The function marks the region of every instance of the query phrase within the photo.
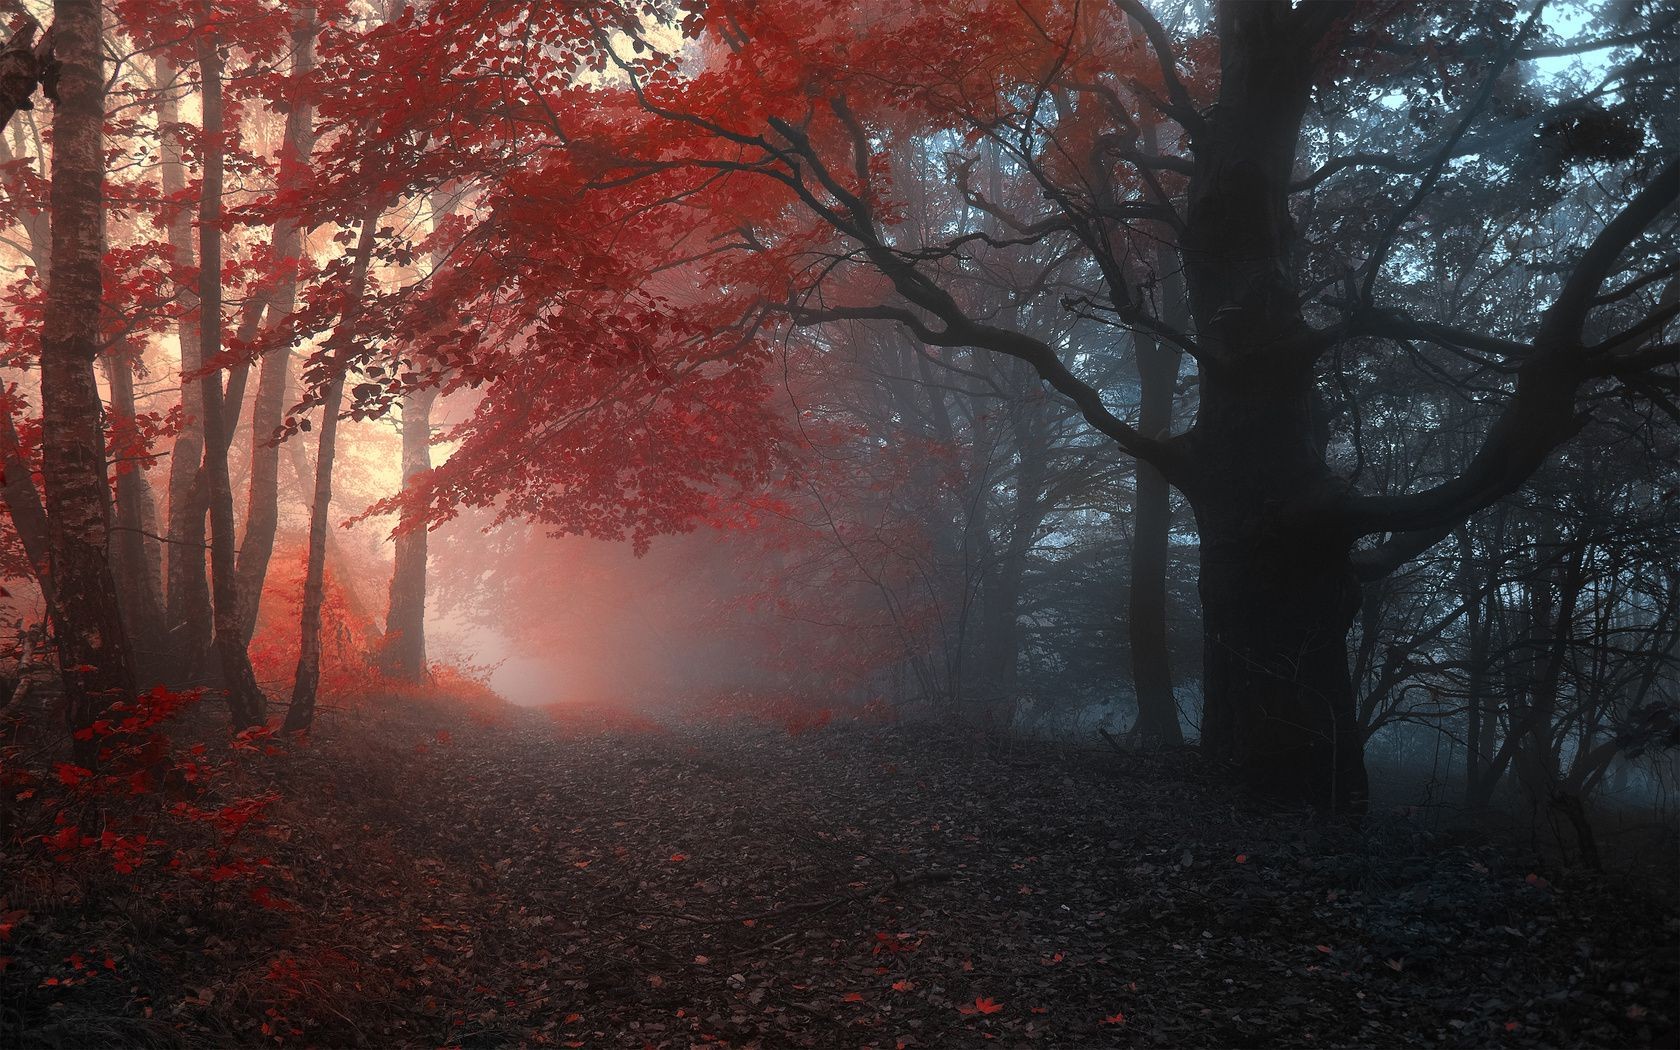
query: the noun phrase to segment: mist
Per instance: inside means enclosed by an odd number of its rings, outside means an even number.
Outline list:
[[[1655,0],[1354,3],[1343,0],[944,0],[940,2],[16,0],[0,33],[0,1045],[24,1047],[258,1047],[1677,1046],[1680,1030],[1680,12]]]

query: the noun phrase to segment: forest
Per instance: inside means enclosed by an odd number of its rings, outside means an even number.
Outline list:
[[[1675,1047],[1680,1029],[1680,8],[1641,0],[0,0],[0,1047],[428,1047]]]

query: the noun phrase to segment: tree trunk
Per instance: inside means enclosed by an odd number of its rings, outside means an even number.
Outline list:
[[[1157,468],[1139,459],[1136,466],[1136,491],[1127,616],[1133,679],[1139,712],[1132,733],[1174,747],[1183,741],[1173,689],[1168,641],[1166,573],[1169,553],[1170,495],[1167,481]],[[1177,353],[1160,345],[1159,341],[1140,332],[1133,335],[1140,383],[1139,431],[1150,437],[1161,437],[1171,428],[1173,403],[1180,362]],[[1164,322],[1181,331],[1187,323],[1183,283],[1174,254],[1164,247],[1157,251],[1156,266],[1162,285]]]
[[[57,643],[67,699],[66,711],[78,763],[89,766],[97,760],[98,740],[81,734],[105,707],[135,690],[132,663],[108,560],[109,506],[100,396],[93,368],[100,344],[101,266],[105,244],[103,203],[105,94],[102,11],[99,0],[55,0],[56,56],[59,65],[51,188],[53,278],[48,293],[42,336],[43,471],[50,568],[61,611]]]
[[[25,13],[26,20],[0,50],[0,133],[20,109],[34,109],[32,97],[43,71],[43,59],[50,43],[35,39],[40,31],[39,22]],[[8,8],[8,15],[13,14],[18,8]]]
[[[118,591],[133,653],[136,675],[144,682],[150,682],[163,668],[164,647],[163,626],[163,598],[146,543],[144,508],[147,501],[146,483],[139,463],[119,463],[115,465],[116,521],[111,543],[111,567]],[[120,345],[104,357],[112,411],[124,427],[133,428],[136,411],[133,369],[128,347]]]
[[[265,348],[253,409],[250,475],[244,535],[239,548],[236,571],[241,606],[242,636],[247,645],[254,634],[278,523],[278,480],[280,449],[274,439],[283,422],[292,340],[286,335],[296,303],[298,287],[297,270],[303,255],[302,228],[284,219],[273,228],[273,256],[285,262],[281,277],[266,300],[267,324],[273,342]],[[312,106],[298,100],[288,112],[277,180],[282,190],[297,185],[304,176],[313,147]],[[305,77],[313,68],[316,27],[314,8],[308,5],[298,12],[293,35],[293,78]]]
[[[50,570],[49,531],[45,511],[33,480],[33,470],[24,458],[13,418],[10,394],[6,396],[0,410],[0,495],[4,500],[26,556],[30,562],[49,617],[56,617],[57,601]]]
[[[1201,412],[1194,434],[1199,470],[1190,491],[1201,540],[1200,592],[1204,621],[1204,701],[1202,745],[1212,756],[1233,763],[1258,791],[1284,799],[1307,801],[1327,810],[1357,811],[1363,808],[1367,787],[1355,694],[1348,666],[1348,640],[1362,593],[1349,559],[1351,540],[1336,519],[1317,510],[1333,487],[1314,433],[1315,408],[1310,384],[1275,361],[1254,354],[1243,361],[1204,364]]]
[[[204,452],[202,383],[186,378],[197,374],[202,359],[198,294],[187,282],[176,282],[178,305],[177,334],[181,359],[183,423],[172,450],[168,480],[165,624],[170,648],[182,679],[195,679],[204,671],[211,640],[210,594],[205,569],[207,499],[198,478]],[[157,58],[156,79],[160,89],[158,115],[162,153],[161,179],[166,211],[168,238],[177,268],[190,268],[195,262],[191,213],[185,204],[186,170],[178,124],[180,119],[178,98],[166,87],[180,81],[180,72],[166,57]]]
[[[234,410],[224,402],[220,369],[209,369],[199,381],[204,418],[203,485],[211,522],[211,580],[214,600],[213,641],[234,727],[241,730],[264,722],[266,701],[256,682],[245,647],[235,573],[235,529],[228,469],[228,435],[232,432],[223,415]],[[214,362],[221,354],[221,309],[223,146],[222,62],[215,33],[207,28],[209,12],[205,10],[206,25],[199,27],[197,49],[202,78],[203,132],[203,181],[199,218],[200,362]]]
[[[288,732],[304,731],[311,727],[318,694],[321,649],[320,636],[333,464],[336,452],[336,439],[346,371],[355,342],[355,328],[359,318],[381,208],[375,206],[365,215],[355,251],[345,307],[327,348],[332,371],[322,398],[321,422],[310,523],[305,583],[300,619],[300,646],[293,691],[284,726]]]
[[[385,633],[379,663],[388,675],[405,681],[419,681],[425,674],[426,658],[424,628],[427,582],[428,532],[423,523],[405,522],[395,538],[395,562],[390,587]],[[430,470],[430,413],[437,391],[430,388],[407,393],[402,402],[402,438],[403,486],[406,490],[416,478]]]
[[[1185,440],[1191,460],[1183,488],[1196,514],[1202,545],[1200,590],[1204,614],[1204,748],[1231,762],[1260,790],[1333,810],[1358,811],[1365,805],[1366,775],[1346,647],[1360,592],[1348,558],[1354,534],[1338,511],[1345,486],[1327,465],[1313,367],[1322,347],[1303,320],[1293,258],[1295,233],[1288,204],[1300,128],[1314,75],[1319,13],[1284,3],[1223,3],[1218,10],[1221,62],[1220,99],[1196,133],[1195,166],[1188,189],[1182,253],[1200,354],[1201,396],[1197,420]]]
[[[1331,810],[1357,810],[1363,807],[1367,787],[1353,687],[1347,664],[1347,639],[1359,602],[1359,584],[1347,563],[1347,545],[1331,535],[1279,526],[1276,522],[1244,523],[1246,509],[1227,506],[1197,509],[1202,539],[1201,595],[1204,619],[1204,709],[1201,744],[1211,755],[1235,764],[1259,791],[1289,800],[1305,800]]]

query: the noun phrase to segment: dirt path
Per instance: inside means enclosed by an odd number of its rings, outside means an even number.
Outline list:
[[[1244,808],[1187,757],[1122,759],[1111,753],[992,748],[947,734],[838,726],[798,736],[762,728],[573,736],[538,720],[461,733],[406,759],[394,781],[382,846],[429,878],[433,910],[407,931],[430,945],[407,979],[421,990],[441,987],[438,1034],[468,1045],[507,1045],[532,1036],[587,1045],[939,1046],[1034,1042],[1061,1046],[1327,1044],[1518,1045],[1660,1041],[1674,1026],[1676,925],[1589,883],[1564,889],[1511,859],[1449,845],[1396,816],[1377,816],[1362,837]]]
[[[289,906],[274,912],[220,906],[136,932],[153,969],[134,968],[158,1019],[145,1042],[232,1045],[735,1047],[1191,1046],[1348,1045],[1406,1046],[1673,1045],[1680,922],[1646,900],[1431,835],[1403,816],[1375,815],[1361,834],[1255,810],[1200,771],[1192,754],[1126,758],[1107,751],[1005,750],[934,731],[839,725],[796,735],[772,728],[581,733],[530,714],[489,726],[420,727],[323,742],[282,769],[274,889]]]

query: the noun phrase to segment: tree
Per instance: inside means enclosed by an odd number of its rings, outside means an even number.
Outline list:
[[[220,42],[211,27],[209,3],[195,32],[202,83],[204,165],[198,226],[199,237],[200,383],[204,437],[203,458],[195,488],[203,489],[211,523],[211,582],[213,590],[213,643],[234,726],[239,730],[264,723],[266,700],[256,682],[246,650],[246,635],[236,575],[233,505],[228,470],[228,447],[237,419],[240,397],[225,397],[220,368],[222,333],[222,201],[225,154]]]
[[[400,521],[395,540],[395,558],[388,596],[385,632],[379,659],[386,673],[401,680],[418,681],[426,674],[425,617],[427,594],[428,537],[423,521]],[[401,478],[405,490],[431,469],[430,449],[432,438],[431,413],[438,389],[428,386],[404,391],[401,404],[402,451]],[[433,233],[454,207],[445,193],[434,192],[431,199]],[[447,252],[434,250],[431,261],[434,271],[445,262]]]
[[[1220,3],[1208,34],[1177,40],[1137,1],[1120,0],[1108,8],[974,3],[881,13],[860,29],[846,9],[704,4],[681,19],[691,50],[680,59],[638,29],[639,8],[601,15],[579,49],[621,81],[577,86],[548,108],[570,148],[521,172],[516,185],[528,200],[566,201],[581,221],[556,220],[585,244],[581,216],[613,230],[620,246],[651,251],[643,273],[659,275],[707,250],[709,272],[741,312],[715,325],[734,332],[765,323],[767,309],[800,326],[862,320],[901,325],[928,346],[970,348],[1023,361],[1120,449],[1153,467],[1189,501],[1200,536],[1205,663],[1202,744],[1266,791],[1340,810],[1362,806],[1366,779],[1347,646],[1363,585],[1411,559],[1468,516],[1509,494],[1573,433],[1581,393],[1673,366],[1675,349],[1657,340],[1675,311],[1660,308],[1599,339],[1586,331],[1607,278],[1651,255],[1647,235],[1680,191],[1680,164],[1649,152],[1629,159],[1630,192],[1610,194],[1611,217],[1582,242],[1540,316],[1499,337],[1404,314],[1381,298],[1400,231],[1435,188],[1513,63],[1551,52],[1531,47],[1535,23],[1430,8],[1417,17],[1345,4]],[[1472,456],[1436,487],[1389,496],[1360,494],[1330,462],[1321,386],[1339,347],[1364,339],[1423,341],[1520,361]],[[956,288],[972,258],[1051,239],[1082,255],[1094,280],[1065,299],[1175,348],[1195,363],[1198,394],[1193,425],[1178,435],[1150,434],[1115,414],[1066,349],[968,308]],[[1314,96],[1358,96],[1433,74],[1423,56],[1389,57],[1396,32],[1468,33],[1453,53],[1464,81],[1459,116],[1417,157],[1338,155],[1302,146]],[[884,156],[934,141],[960,152],[964,139],[993,141],[1040,192],[1040,211],[1006,212],[1007,239],[971,227],[920,240],[902,224]],[[1407,187],[1374,236],[1337,242],[1349,268],[1329,281],[1308,275],[1296,199],[1346,171],[1390,171]],[[1161,305],[1128,272],[1129,228],[1142,222],[1174,230],[1190,306],[1188,331],[1167,323]],[[685,234],[656,245],[625,239],[660,214]],[[1143,113],[1167,126],[1161,154],[1141,146]],[[962,47],[905,57],[903,40],[962,40]],[[553,32],[571,28],[572,15],[554,15]],[[518,207],[504,191],[490,209]]]
[[[86,730],[106,705],[133,692],[135,685],[130,653],[108,555],[110,509],[101,421],[102,407],[93,367],[101,343],[100,320],[102,292],[104,140],[103,17],[99,0],[55,0],[54,56],[57,64],[51,194],[52,274],[42,335],[43,474],[50,569],[60,615],[57,625],[59,659],[65,682],[69,726],[75,731],[77,760],[88,766],[96,760],[98,743]]]
[[[376,205],[364,216],[351,261],[342,314],[322,360],[325,387],[321,397],[322,415],[309,523],[307,561],[301,612],[299,656],[284,727],[289,732],[305,731],[311,727],[318,697],[321,655],[321,621],[334,461],[337,449],[336,441],[346,375],[360,334],[357,327],[368,290],[368,271],[376,238],[377,225],[383,208]]]
[[[255,310],[249,304],[241,324],[241,338],[248,343],[266,318],[268,340],[276,345],[265,345],[252,416],[248,499],[236,568],[244,639],[248,645],[254,631],[279,519],[279,439],[285,414],[293,315],[297,305],[304,230],[293,208],[281,206],[273,223],[272,249],[279,271],[271,293],[254,300]],[[291,34],[292,67],[286,86],[289,96],[277,175],[277,197],[298,192],[314,145],[313,107],[301,86],[314,68],[317,21],[313,4],[298,9]]]
[[[207,509],[201,471],[205,449],[203,385],[197,378],[204,365],[199,296],[203,288],[189,277],[196,260],[184,149],[185,130],[179,114],[182,71],[166,51],[156,58],[157,111],[163,158],[159,169],[169,243],[173,250],[173,278],[177,294],[176,335],[180,351],[183,422],[171,448],[167,491],[166,626],[178,673],[196,677],[204,672],[212,641],[211,597],[205,563],[208,546],[205,522]]]

